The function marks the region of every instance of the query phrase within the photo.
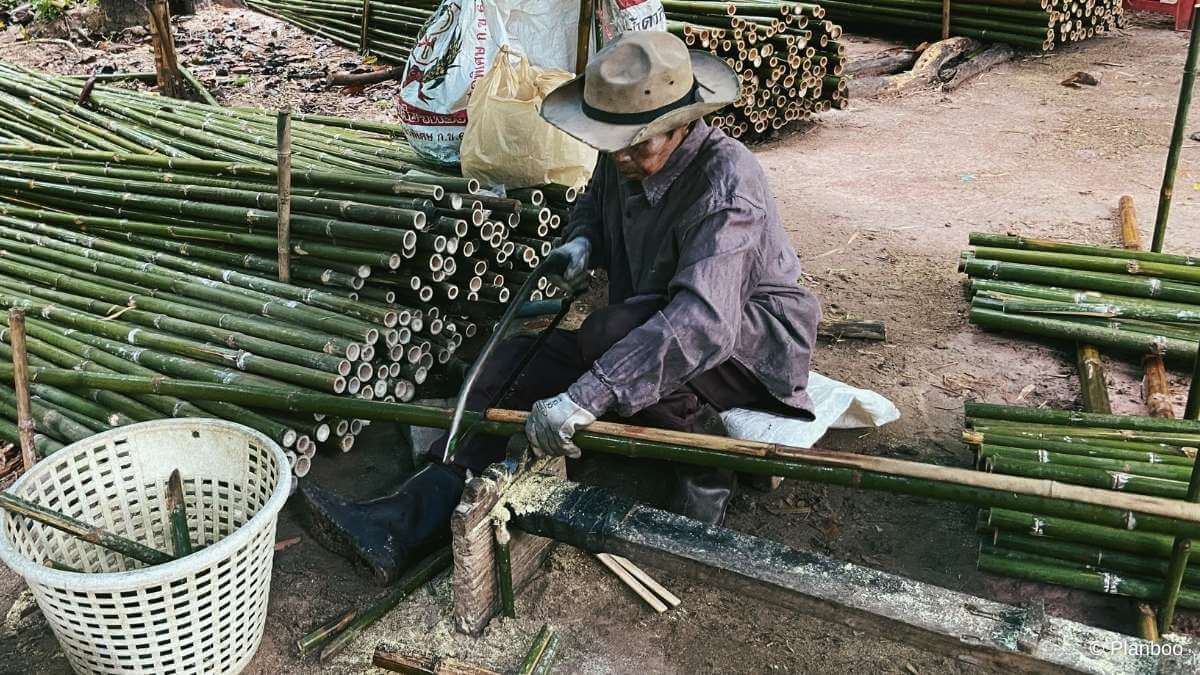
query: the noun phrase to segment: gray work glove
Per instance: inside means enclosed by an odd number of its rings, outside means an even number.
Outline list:
[[[594,415],[574,402],[566,392],[554,397],[541,400],[535,403],[525,425],[525,433],[537,456],[566,456],[572,458],[579,458],[582,452],[571,440],[578,428],[587,426],[597,420]]]
[[[581,236],[575,238],[551,251],[550,256],[559,255],[565,256],[568,260],[567,266],[562,276],[552,275],[548,277],[549,281],[571,294],[576,293],[586,289],[588,277],[588,264],[591,248],[590,240],[585,237]]]

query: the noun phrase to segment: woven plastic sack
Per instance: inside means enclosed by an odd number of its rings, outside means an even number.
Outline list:
[[[663,5],[660,0],[597,0],[594,5],[595,17],[594,29],[591,33],[591,46],[593,53],[604,47],[622,33],[630,31],[666,31],[667,21]]]
[[[407,60],[398,98],[398,112],[412,148],[429,158],[450,164],[458,161],[460,144],[467,124],[468,112],[466,108],[473,86],[490,68],[496,55],[503,46],[525,54],[538,66],[564,68],[574,64],[574,43],[577,32],[578,4],[575,0],[444,0],[424,26]]]
[[[463,175],[491,187],[518,188],[551,183],[577,187],[585,183],[591,174],[597,157],[596,151],[549,124],[538,114],[543,98],[556,87],[573,77],[565,71],[533,67],[524,56],[512,54],[506,48],[501,50],[488,74],[477,84],[467,108],[468,120],[460,151]]]

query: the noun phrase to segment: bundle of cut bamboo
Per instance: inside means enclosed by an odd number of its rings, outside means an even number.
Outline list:
[[[388,125],[297,115],[293,129],[290,213],[290,284],[279,281],[276,232],[279,216],[272,114],[192,104],[98,86],[85,104],[75,103],[83,83],[0,66],[0,126],[14,144],[0,146],[0,306],[28,310],[29,349],[35,364],[129,375],[167,375],[191,380],[276,387],[280,394],[315,391],[382,400],[410,401],[433,370],[449,363],[465,341],[485,336],[511,296],[544,257],[575,193],[565,188],[528,189],[504,198],[481,192],[474,182],[421,165]],[[112,426],[167,416],[218,416],[259,428],[294,453],[297,473],[305,472],[319,442],[349,451],[367,419],[273,413],[249,406],[38,386],[33,393],[40,454]],[[13,391],[0,387],[0,418],[16,419]],[[540,278],[534,300],[558,293]],[[16,441],[14,424],[2,422],[0,438]]]
[[[963,434],[964,441],[975,450],[981,470],[1137,494],[1182,499],[1186,494],[1200,440],[1200,422],[1146,417],[1128,417],[1048,409],[971,403],[966,404],[967,429]],[[1034,512],[995,507],[981,510],[978,527],[982,535],[979,569],[997,574],[1154,601],[1162,600],[1174,537],[1085,522]],[[1200,609],[1200,565],[1193,563],[1187,568],[1178,601],[1181,607]]]
[[[970,321],[990,329],[1022,332],[1043,337],[1083,342],[1139,357],[1157,353],[1170,363],[1186,368],[1192,364],[1200,338],[1200,272],[1194,257],[1092,246],[1014,236],[973,233],[969,242],[977,248],[963,253],[959,269],[969,275],[972,298]]]
[[[248,0],[247,4],[254,9],[292,24],[308,32],[325,38],[341,46],[366,54],[373,54],[393,64],[404,64],[422,28],[440,4],[440,0],[407,0],[401,3],[394,0],[326,0],[315,2],[311,0]]]
[[[825,9],[818,5],[778,0],[738,0],[729,2],[697,0],[662,0],[668,19],[668,30],[680,36],[688,45],[705,49],[722,58],[738,73],[742,88],[741,98],[733,107],[710,115],[710,122],[736,138],[759,139],[793,122],[834,107],[843,108],[847,105],[847,81],[841,77],[846,57],[845,45],[840,44],[841,28],[825,18]]]
[[[1105,0],[1081,2],[1077,0],[952,0],[949,4],[949,26],[951,35],[1004,43],[1031,50],[1044,51],[1090,38],[1124,26],[1123,6],[1121,0]],[[941,35],[944,7],[940,0],[823,0],[819,3],[834,21],[865,33],[909,34],[931,39]]]

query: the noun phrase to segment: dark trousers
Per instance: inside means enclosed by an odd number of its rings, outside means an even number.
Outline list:
[[[556,329],[549,335],[498,407],[528,411],[536,401],[562,393],[614,344],[646,321],[664,305],[658,299],[611,305],[592,313],[577,330]],[[638,425],[681,431],[696,431],[701,409],[706,403],[720,412],[735,407],[776,407],[781,406],[751,372],[733,360],[728,361],[697,376],[680,388],[630,418],[609,418]],[[479,376],[467,401],[467,410],[481,410],[495,397],[536,338],[532,336],[518,336],[500,343]],[[478,474],[490,464],[504,460],[507,439],[478,433],[455,451],[453,462]],[[430,448],[430,457],[440,462],[446,440],[444,436]]]

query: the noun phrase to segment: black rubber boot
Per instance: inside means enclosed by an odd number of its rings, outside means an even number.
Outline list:
[[[737,483],[736,473],[730,470],[688,465],[676,465],[676,481],[668,509],[674,512],[717,527],[723,523],[728,505]],[[710,435],[727,436],[728,432],[717,411],[705,404],[688,431]]]
[[[302,500],[305,524],[313,536],[327,549],[365,567],[381,585],[391,585],[411,565],[430,553],[449,539],[449,519],[460,500],[465,480],[457,469],[440,464],[431,464],[407,479],[394,494],[367,502],[351,502],[309,481],[302,482],[299,492]]]

